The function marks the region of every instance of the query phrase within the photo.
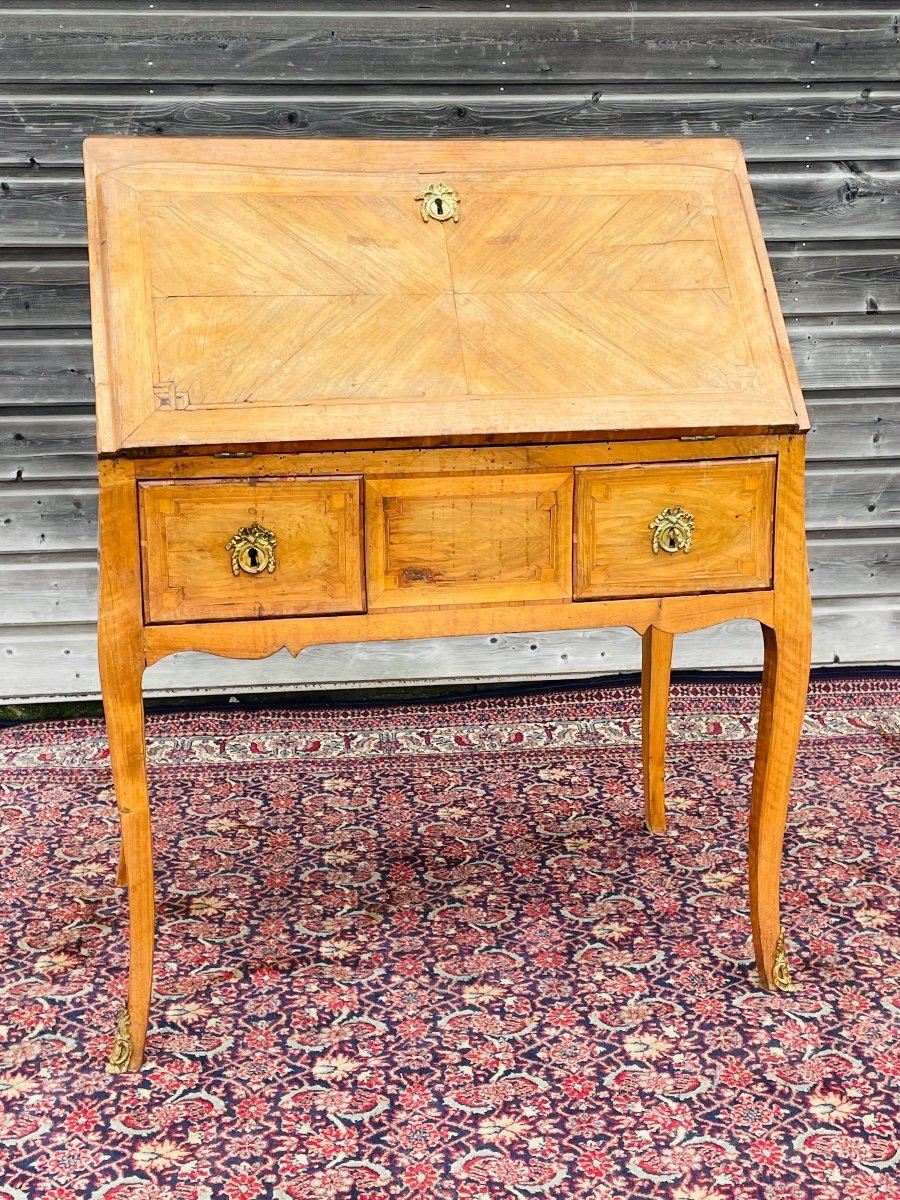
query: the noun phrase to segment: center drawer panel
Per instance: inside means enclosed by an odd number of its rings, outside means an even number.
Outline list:
[[[366,531],[369,610],[439,605],[571,599],[572,470],[550,473],[380,477],[366,479]]]
[[[147,623],[159,623],[319,614],[359,613],[365,610],[363,568],[360,476],[335,478],[217,479],[177,482],[141,482],[139,486],[144,606]]]

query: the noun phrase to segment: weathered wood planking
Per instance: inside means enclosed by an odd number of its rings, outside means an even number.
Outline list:
[[[372,79],[402,83],[423,80],[451,84],[472,80],[502,84],[607,80],[719,82],[726,80],[796,81],[808,79],[897,79],[899,38],[891,10],[831,10],[826,18],[813,7],[785,12],[657,11],[635,4],[627,11],[522,11],[514,4],[485,15],[464,6],[439,12],[417,11],[415,20],[390,6],[359,5],[356,12],[309,13],[284,5],[233,12],[119,10],[113,23],[105,11],[47,12],[42,4],[9,7],[3,15],[7,81],[98,80],[219,82],[237,78],[244,83],[335,81],[349,84]]]
[[[769,251],[782,309],[787,315],[834,314],[868,314],[900,311],[900,249],[879,247],[868,244],[835,247],[830,242],[813,247],[796,243],[786,248],[780,244]]]
[[[0,553],[92,549],[96,544],[97,518],[96,485],[87,480],[80,482],[47,480],[36,484],[17,483],[0,485]],[[892,461],[884,464],[873,462],[863,471],[857,467],[816,463],[810,465],[807,482],[807,525],[810,530],[881,530],[900,527],[900,465]]]
[[[48,257],[44,250],[36,251],[31,255],[22,252],[0,257],[0,326],[10,327],[61,326],[90,326],[90,310],[86,257],[78,249],[65,252],[69,257],[62,257],[63,251],[57,251],[55,256]]]
[[[86,550],[54,554],[29,553],[0,555],[0,596],[15,597],[17,625],[92,623],[97,613],[97,570],[94,553]],[[900,596],[900,537],[835,536],[833,530],[824,535],[815,534],[810,538],[809,551],[812,591],[816,599],[867,596]]]
[[[828,163],[800,161],[796,163],[757,163],[751,167],[752,187],[767,238],[787,240],[895,238],[900,227],[900,161],[848,161]]]
[[[589,677],[608,672],[640,670],[640,640],[630,629],[443,639],[394,643],[309,648],[294,659],[285,651],[259,662],[220,659],[198,654],[178,654],[155,665],[145,673],[146,694],[258,691],[267,688],[277,689],[497,680],[522,681]],[[43,626],[0,628],[0,702],[24,696],[40,699],[64,696],[98,697],[96,637],[93,626],[60,626],[50,638]],[[831,599],[814,602],[814,663],[900,663],[900,603],[896,600]],[[762,659],[762,638],[757,624],[739,621],[675,639],[675,668],[708,668],[712,659],[722,668],[758,667]]]
[[[872,387],[897,389],[900,384],[900,325],[894,318],[871,315],[858,317],[788,318],[787,327],[801,383],[804,388],[826,390]]]
[[[88,330],[27,331],[0,333],[0,405],[93,404],[94,394],[90,336]]]
[[[844,390],[871,387],[900,389],[900,319],[876,315],[854,317],[812,318],[788,318],[788,328],[802,386],[812,390]],[[84,329],[36,331],[0,331],[0,405],[45,405],[49,403],[89,403],[92,399],[92,370],[89,332]]]
[[[0,413],[0,482],[75,479],[96,479],[96,451],[95,420],[92,412],[22,407],[18,412]],[[807,398],[812,426],[808,446],[808,461],[861,460],[879,458],[900,458],[900,398],[867,397],[864,393],[856,398]]]
[[[33,625],[27,632],[0,629],[0,690],[6,695],[96,694],[94,639],[93,395],[85,277],[81,140],[90,132],[310,136],[732,135],[742,139],[810,411],[810,562],[817,603],[816,662],[900,659],[898,620],[896,479],[891,461],[900,459],[900,333],[897,262],[900,221],[900,62],[896,6],[877,0],[865,6],[830,0],[793,5],[719,0],[713,8],[676,0],[555,4],[493,2],[465,8],[447,0],[400,0],[388,7],[335,2],[325,9],[219,0],[215,6],[161,0],[139,13],[115,0],[60,0],[5,6],[0,18],[5,94],[0,100],[0,327],[0,465],[0,547],[7,535],[31,549],[0,552],[0,623]],[[151,687],[221,687],[421,678],[528,677],[572,671],[569,649],[589,658],[588,672],[638,667],[637,638],[570,634],[318,651],[236,667],[190,655],[147,676]],[[758,663],[758,633],[729,627],[696,636],[695,665]]]
[[[264,94],[235,85],[211,99],[209,90],[190,86],[139,88],[49,90],[21,84],[14,99],[0,101],[0,165],[56,165],[80,163],[82,139],[89,134],[212,136],[508,136],[736,137],[742,141],[748,159],[796,161],[881,158],[896,160],[900,143],[900,88],[888,84],[869,87],[855,82],[842,85],[788,85],[774,89],[747,86],[717,87],[598,85],[590,90],[579,88],[505,89],[502,97],[496,88],[440,94],[428,86],[397,96],[358,88],[351,97],[289,89]]]
[[[750,163],[751,182],[765,235],[771,240],[856,239],[895,238],[900,228],[900,161],[803,162]],[[86,243],[83,178],[70,167],[8,167],[0,170],[0,241],[7,246],[82,246]]]
[[[788,315],[873,313],[900,311],[900,249],[856,244],[834,246],[829,243],[813,247],[798,242],[786,247],[779,243],[769,252],[782,306]],[[0,258],[0,327],[57,326],[90,326],[90,315],[86,259],[20,256]]]
[[[86,226],[84,180],[80,174],[72,175],[72,168],[51,170],[36,165],[24,169],[8,168],[0,173],[0,240],[4,246],[86,246]]]

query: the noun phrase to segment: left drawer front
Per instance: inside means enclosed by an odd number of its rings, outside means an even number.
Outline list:
[[[362,558],[361,481],[359,477],[333,478],[146,482],[139,485],[145,620],[149,623],[160,623],[320,614],[357,613],[365,611]]]

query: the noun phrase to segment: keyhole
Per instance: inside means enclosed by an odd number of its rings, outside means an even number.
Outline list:
[[[248,562],[251,567],[256,568],[259,564],[259,558],[257,549],[254,547],[250,547],[247,552]]]
[[[670,530],[666,536],[666,541],[667,547],[671,550],[677,549],[677,543],[674,531]]]
[[[439,216],[443,214],[443,205],[442,201],[439,197],[435,197],[434,201],[434,205],[436,213]]]

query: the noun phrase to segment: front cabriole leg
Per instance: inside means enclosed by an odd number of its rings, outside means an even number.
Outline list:
[[[782,848],[792,778],[805,709],[811,657],[811,615],[805,535],[803,524],[803,438],[788,437],[779,457],[775,536],[775,599],[771,624],[763,624],[764,658],[762,693],[751,798],[749,840],[749,884],[751,919],[756,964],[761,984],[766,989],[789,990],[793,989],[785,951],[779,899]]]
[[[154,927],[154,892],[150,813],[147,783],[142,677],[144,666],[142,608],[136,487],[129,463],[102,461],[100,472],[100,592],[98,640],[100,675],[114,786],[120,819],[122,843],[118,881],[127,883],[130,931],[128,1000],[119,1017],[108,1070],[116,1072],[141,1068],[152,985]]]

